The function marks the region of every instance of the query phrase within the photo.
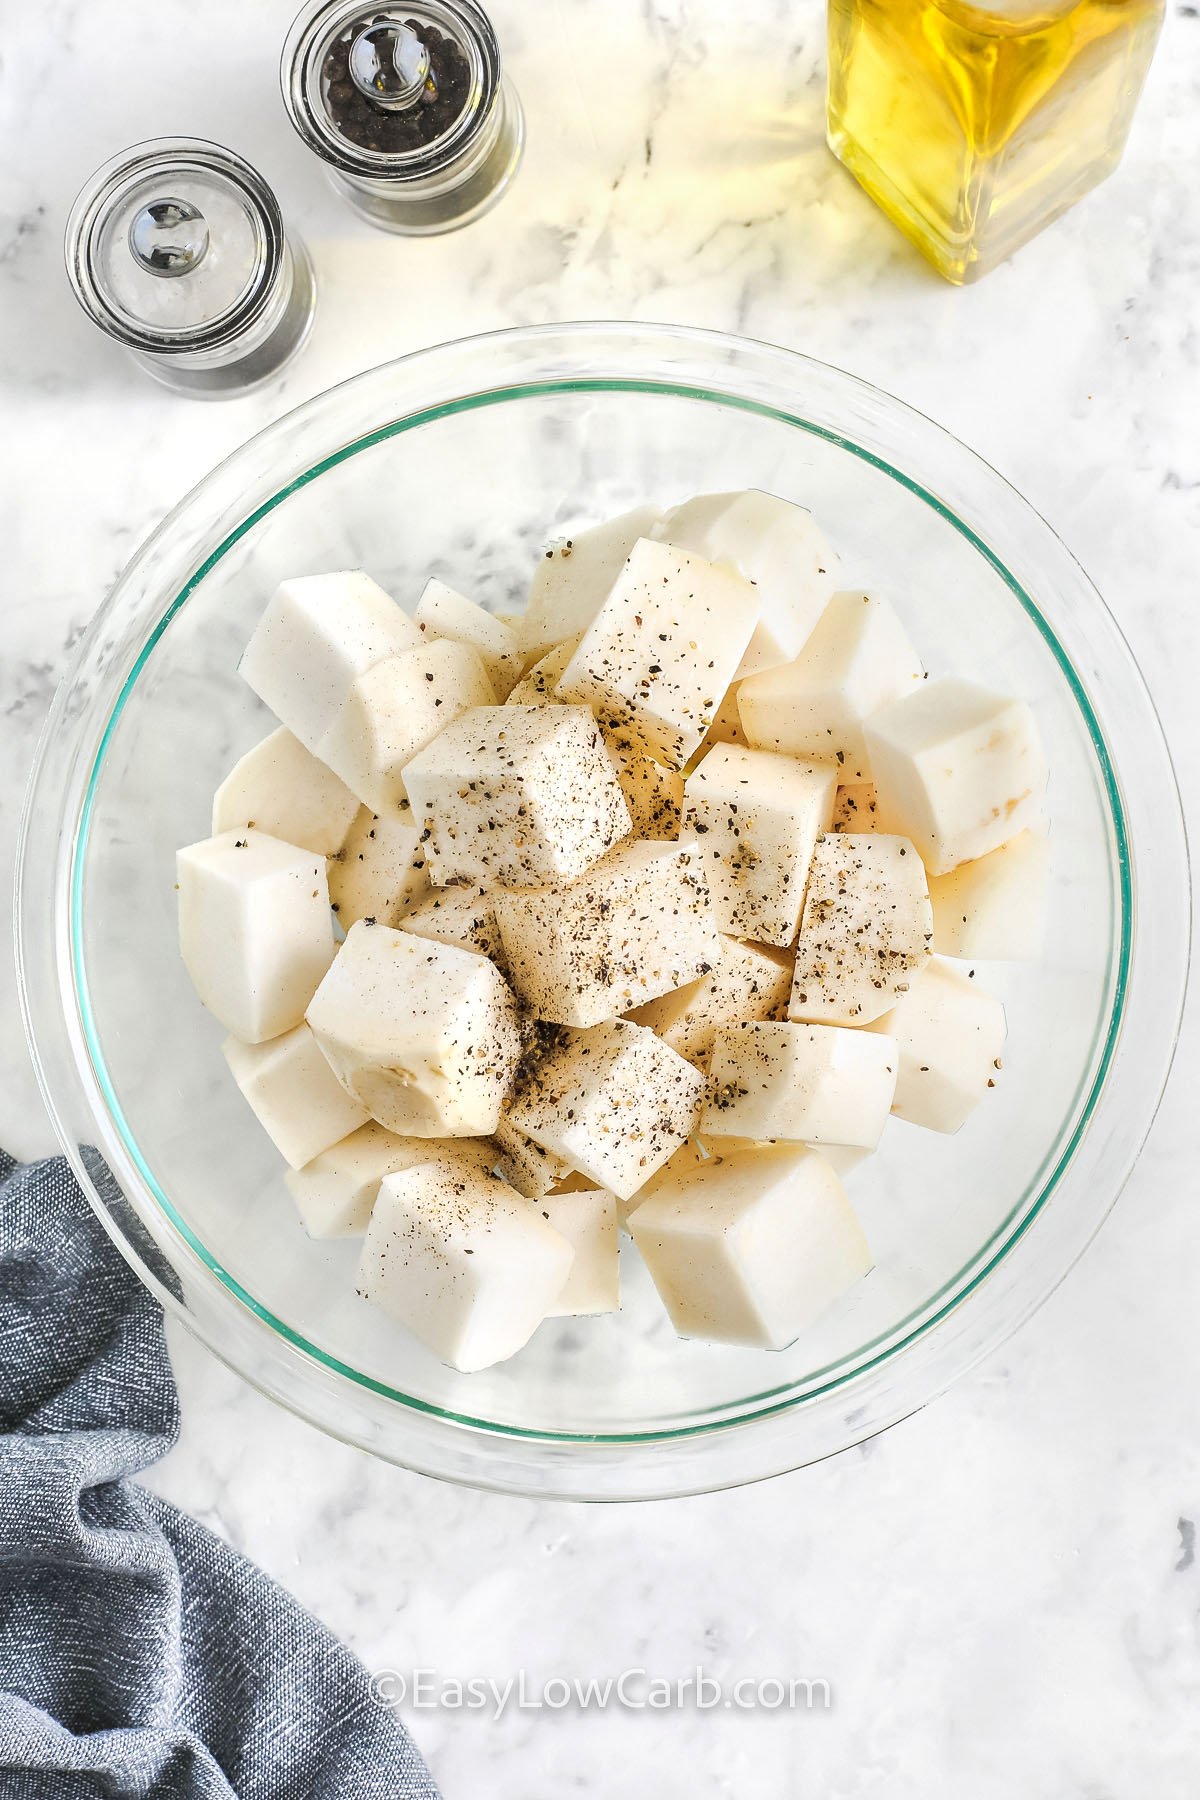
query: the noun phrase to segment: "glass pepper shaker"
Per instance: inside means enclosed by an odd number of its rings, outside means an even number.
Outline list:
[[[276,197],[257,172],[233,152],[204,140],[171,137],[138,144],[113,158],[92,176],[73,205],[66,231],[66,263],[72,287],[83,309],[104,332],[126,346],[148,372],[166,384],[201,396],[217,397],[244,391],[271,377],[306,339],[316,302],[312,269],[302,244],[286,234]]]
[[[411,235],[431,235],[464,226],[494,205],[516,174],[524,144],[524,121],[518,97],[503,73],[498,41],[487,14],[472,0],[414,0],[413,4],[380,8],[355,0],[312,0],[294,20],[284,47],[280,72],[284,98],[293,126],[311,149],[327,163],[333,183],[355,209],[380,228]]]

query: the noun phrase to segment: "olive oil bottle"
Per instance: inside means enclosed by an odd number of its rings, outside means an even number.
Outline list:
[[[1165,0],[993,0],[990,5],[963,0],[828,0],[828,128],[830,147],[870,195],[951,282],[974,280],[1006,257],[1113,171],[1120,158],[1161,24]]]

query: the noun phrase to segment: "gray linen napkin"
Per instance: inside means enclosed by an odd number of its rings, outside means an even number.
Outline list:
[[[21,1167],[0,1152],[0,1800],[413,1800],[437,1800],[437,1792],[411,1739],[371,1695],[366,1671],[334,1637],[263,1573],[187,1516],[124,1479],[164,1454],[178,1434],[178,1405],[158,1307],[110,1242],[62,1158]]]

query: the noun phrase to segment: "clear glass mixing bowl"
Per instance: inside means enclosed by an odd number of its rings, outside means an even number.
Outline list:
[[[874,1433],[920,1405],[1012,1330],[1062,1277],[1113,1203],[1149,1126],[1173,1051],[1187,955],[1188,870],[1175,782],[1155,714],[1125,644],[1086,577],[1043,521],[990,469],[931,422],[848,376],[778,348],[696,331],[635,325],[581,325],[509,332],[431,349],[360,376],[284,417],[220,466],[161,524],[97,614],[52,710],[30,787],[18,870],[20,975],[30,1043],[61,1142],[115,1239],[153,1291],[244,1377],[323,1428],[397,1462],[448,1479],[531,1493],[594,1498],[648,1497],[735,1484],[810,1462]],[[677,1340],[631,1255],[620,1317],[547,1323],[515,1360],[479,1375],[457,1375],[354,1297],[355,1244],[309,1242],[283,1188],[279,1159],[226,1075],[218,1026],[195,1001],[177,951],[173,872],[175,847],[208,834],[211,794],[228,765],[272,723],[235,671],[239,654],[275,581],[296,573],[362,565],[408,605],[431,571],[496,608],[518,608],[541,540],[644,501],[756,485],[811,506],[844,556],[847,577],[895,597],[931,670],[969,674],[1033,702],[1049,749],[1053,876],[1049,932],[1039,965],[978,970],[1007,1003],[1010,1031],[1003,1080],[964,1130],[949,1140],[892,1121],[880,1156],[850,1179],[875,1253],[875,1269],[820,1326],[778,1355]]]

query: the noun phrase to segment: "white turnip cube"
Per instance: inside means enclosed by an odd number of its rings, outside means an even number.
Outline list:
[[[847,783],[838,787],[835,797],[831,830],[836,833],[864,834],[877,830],[877,799],[873,783]]]
[[[802,507],[760,490],[700,495],[670,510],[654,535],[716,563],[726,563],[756,585],[761,615],[738,672],[745,675],[792,661],[810,637],[834,591],[840,562],[810,513]]]
[[[630,739],[667,766],[682,767],[708,732],[718,703],[730,684],[758,619],[756,590],[739,575],[668,545],[641,538],[600,610],[569,661],[555,691],[558,699],[590,706],[606,734]]]
[[[529,666],[523,676],[509,692],[505,704],[512,706],[522,705],[555,704],[554,690],[579,641],[578,634],[553,647]]]
[[[745,679],[738,689],[738,709],[750,745],[799,757],[836,761],[844,782],[858,783],[870,780],[870,764],[863,722],[882,705],[914,690],[924,680],[921,665],[893,609],[886,601],[857,592],[835,594],[795,661]]]
[[[297,1026],[333,958],[334,944],[324,858],[258,831],[226,832],[177,852],[178,913],[181,955],[200,1000],[236,1038],[249,1045],[263,1042]]]
[[[538,1209],[550,1225],[573,1246],[574,1259],[564,1287],[549,1310],[549,1317],[597,1315],[620,1310],[620,1288],[617,1201],[612,1193],[602,1188],[582,1186],[548,1195],[539,1200]]]
[[[524,659],[517,632],[512,626],[436,578],[431,578],[426,584],[415,612],[415,622],[427,641],[439,639],[457,642],[474,648],[482,660],[496,697],[503,700],[522,675]]]
[[[843,833],[819,837],[812,861],[796,950],[789,1019],[837,1025],[862,1026],[886,1011],[930,957],[933,934],[932,917],[925,870],[910,839],[882,833]]]
[[[577,637],[592,623],[639,538],[650,535],[661,516],[655,507],[643,506],[554,542],[539,559],[534,572],[527,608],[519,627],[522,646],[528,656],[538,658],[565,637]]]
[[[462,1173],[486,1173],[491,1169],[486,1140],[401,1137],[370,1121],[320,1154],[299,1170],[287,1170],[284,1178],[307,1234],[317,1240],[365,1234],[382,1178],[388,1174],[436,1161]]]
[[[631,1216],[628,1226],[677,1331],[684,1336],[770,1349],[782,1349],[813,1323],[872,1267],[868,1244],[836,1173],[819,1154],[803,1147],[749,1149],[715,1159],[665,1181]]]
[[[738,701],[741,682],[734,682],[719,702],[708,732],[688,766],[688,773],[713,744],[725,743],[748,747],[748,740],[741,722]]]
[[[923,683],[910,694],[883,707],[866,722],[866,738],[877,795],[877,827],[911,837],[931,876],[944,874],[964,862],[977,860],[1039,822],[1047,766],[1030,706],[954,677]]]
[[[811,1145],[843,1181],[875,1153],[864,1147],[833,1144],[824,1144],[819,1146]],[[745,1149],[770,1147],[772,1141],[723,1136],[707,1132],[701,1142],[710,1157],[729,1156]]]
[[[1040,954],[1044,937],[1050,852],[1045,837],[1028,829],[999,848],[930,881],[935,949],[941,954],[958,958],[993,960],[1033,960]]]
[[[244,652],[239,667],[241,675],[276,716],[311,752],[318,753],[320,742],[356,678],[382,660],[418,646],[422,640],[417,626],[369,576],[359,571],[300,577],[283,582],[274,593]]]
[[[552,1308],[567,1281],[573,1258],[572,1246],[528,1203],[496,1176],[463,1174],[433,1162],[386,1176],[381,1182],[358,1268],[358,1292],[412,1333],[445,1362],[466,1373],[488,1367],[520,1350]]]
[[[711,1058],[709,1096],[701,1126],[701,1138],[713,1135],[822,1145],[826,1143],[875,1148],[886,1122],[896,1089],[899,1053],[894,1040],[874,1033],[829,1026],[766,1022],[748,1022],[718,1030]]]
[[[684,799],[684,781],[680,771],[666,768],[637,749],[625,750],[610,742],[607,747],[628,807],[633,837],[658,841],[676,840],[680,836]]]
[[[420,830],[413,822],[406,801],[396,813],[377,813],[367,806],[360,810],[342,848],[327,866],[331,905],[345,931],[361,919],[370,918],[380,925],[395,926],[411,907],[431,891]]]
[[[513,1125],[506,1112],[502,1112],[497,1128],[490,1141],[493,1148],[495,1167],[517,1192],[529,1199],[539,1199],[571,1175],[571,1166],[567,1161],[534,1141]]]
[[[615,772],[592,716],[585,707],[493,707],[476,708],[439,736],[408,767],[406,774],[412,806],[426,833],[426,854],[432,878],[440,886],[470,884],[480,888],[523,887],[572,880],[630,832],[629,814]]]
[[[308,1007],[307,1020],[339,1080],[378,1122],[400,1135],[461,1137],[492,1134],[522,1049],[516,1007],[505,980],[488,960],[468,951],[363,921],[354,925]]]
[[[628,1231],[630,1217],[634,1210],[654,1193],[663,1182],[685,1170],[689,1170],[708,1160],[710,1153],[706,1144],[693,1135],[682,1145],[629,1197],[619,1197],[615,1200],[619,1228]],[[587,1178],[574,1176],[568,1186],[573,1187],[587,1184]]]
[[[432,890],[399,920],[400,928],[426,938],[459,946],[491,959],[502,973],[506,972],[503,946],[490,894],[478,888],[449,888]]]
[[[232,1037],[225,1039],[222,1052],[239,1088],[273,1143],[293,1169],[298,1169],[367,1122],[370,1114],[339,1083],[307,1025],[303,1023],[265,1043],[245,1044]]]
[[[835,767],[718,743],[686,779],[685,830],[695,833],[720,929],[737,936],[787,948],[794,940],[798,929],[809,866],[818,836],[830,826],[837,776]]]
[[[360,806],[357,797],[288,730],[281,727],[245,753],[219,787],[213,801],[212,834],[252,828],[325,857],[335,854],[343,845]]]
[[[694,839],[669,844],[638,840],[622,846],[566,887],[495,894],[494,905],[511,980],[518,995],[539,1018],[581,1027],[595,1025],[708,973],[719,958],[719,937]]]
[[[318,747],[318,754],[365,803],[380,813],[395,809],[406,796],[405,770],[416,754],[465,712],[495,703],[495,695],[479,654],[472,646],[440,639],[375,665],[353,683]]]
[[[721,935],[717,960],[707,975],[639,1007],[630,1016],[634,1022],[650,1028],[681,1055],[701,1069],[707,1069],[717,1029],[744,1020],[785,1020],[792,979],[792,960],[778,951],[765,949]]]
[[[507,1109],[511,1124],[620,1197],[628,1198],[687,1140],[696,1125],[705,1089],[704,1076],[648,1030],[618,1019],[585,1031],[565,1030],[549,1034],[541,1054],[526,1057],[521,1079]]]
[[[869,1032],[887,1033],[885,1041],[898,1046],[899,1074],[892,1110],[908,1122],[947,1134],[956,1132],[996,1082],[1006,1035],[1005,1011],[999,1001],[981,989],[971,975],[935,957],[915,979],[898,1004],[870,1027]]]

